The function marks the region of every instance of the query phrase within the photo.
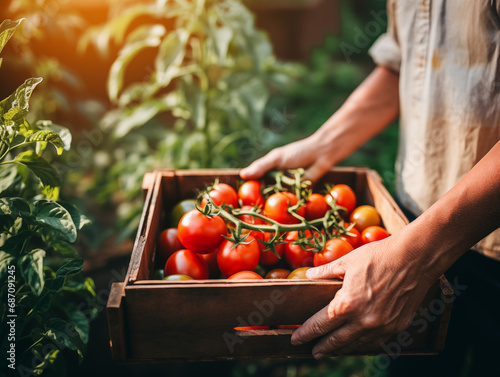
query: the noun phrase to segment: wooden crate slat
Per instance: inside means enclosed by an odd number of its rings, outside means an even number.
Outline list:
[[[126,325],[124,315],[124,300],[125,294],[124,287],[124,283],[113,283],[111,289],[107,304],[108,326],[110,337],[110,344],[113,359],[120,360],[125,360],[127,356],[127,341],[125,333],[125,329]]]

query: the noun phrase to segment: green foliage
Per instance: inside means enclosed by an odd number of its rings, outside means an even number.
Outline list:
[[[88,122],[93,115],[90,110],[89,101],[84,94],[85,85],[83,80],[74,72],[75,66],[70,69],[59,55],[53,56],[60,52],[67,55],[72,53],[65,46],[61,46],[61,42],[69,46],[76,46],[77,37],[84,31],[85,21],[76,12],[72,2],[55,0],[8,0],[5,8],[12,18],[22,18],[30,21],[20,25],[19,32],[13,36],[14,52],[7,56],[11,71],[27,73],[31,76],[44,78],[44,85],[39,87],[30,100],[30,112],[27,117],[31,122],[35,119],[53,119],[62,124],[68,123],[75,124],[75,116],[80,122],[84,121]],[[39,45],[51,46],[57,43],[57,49],[39,53]]]
[[[20,20],[13,22],[10,20],[5,20],[0,26],[0,54],[10,38],[14,35],[15,31],[21,22],[23,20]],[[2,60],[0,57],[0,65],[1,67]]]
[[[266,36],[255,28],[253,16],[238,0],[199,0],[193,1],[169,0],[144,2],[123,9],[103,26],[90,31],[81,46],[92,42],[104,55],[114,43],[122,46],[110,69],[107,87],[110,99],[116,106],[103,117],[100,128],[110,136],[105,150],[113,151],[108,169],[103,171],[103,177],[97,181],[98,194],[103,201],[108,201],[111,194],[122,191],[129,202],[118,210],[129,226],[138,224],[137,207],[129,203],[140,197],[140,184],[144,173],[157,167],[174,168],[238,167],[246,163],[244,149],[259,151],[265,148],[267,139],[263,138],[265,109],[272,89],[286,80],[296,67],[278,64],[273,57],[272,48]],[[137,60],[141,61],[144,77],[140,80],[128,80]]]
[[[26,118],[31,94],[42,79],[27,79],[12,95],[0,102],[0,269],[1,303],[0,310],[2,349],[8,350],[12,341],[8,339],[10,314],[16,314],[15,348],[18,372],[41,374],[48,365],[52,365],[65,350],[75,351],[79,358],[83,357],[89,329],[88,322],[97,312],[93,305],[84,313],[80,305],[83,299],[91,303],[95,296],[93,281],[81,276],[83,261],[71,244],[76,240],[78,231],[89,221],[70,204],[49,199],[58,199],[61,180],[58,173],[42,154],[48,145],[52,145],[58,154],[70,148],[71,136],[69,131],[48,121],[38,122],[33,127]],[[0,24],[0,52],[21,23],[8,20]]]

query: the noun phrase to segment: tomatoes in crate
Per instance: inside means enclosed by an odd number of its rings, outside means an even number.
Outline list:
[[[333,238],[327,241],[326,241],[324,249],[318,252],[314,256],[314,266],[317,267],[328,263],[338,259],[343,256],[347,254],[354,249],[352,245],[346,241],[339,238]]]
[[[238,195],[236,191],[232,187],[227,184],[223,183],[215,184],[208,194],[212,201],[218,206],[223,204],[237,208],[238,206]],[[207,200],[205,197],[202,202],[202,208]]]
[[[223,219],[219,216],[208,216],[195,209],[193,209],[184,215],[181,219],[178,226],[178,234],[180,242],[188,249],[194,252],[204,254],[213,252],[220,244],[223,240],[223,236],[226,235],[226,225]]]
[[[381,220],[377,210],[373,206],[367,205],[363,205],[358,207],[351,213],[350,218],[350,222],[355,224],[355,228],[360,232],[361,232],[366,228],[370,226],[376,226],[380,224]]]
[[[163,265],[172,254],[176,251],[185,248],[180,241],[178,236],[178,232],[177,228],[167,228],[161,232],[158,238],[157,245],[157,256],[159,263]]]
[[[247,270],[252,271],[257,267],[259,261],[260,253],[258,242],[254,237],[248,236],[243,243],[236,245],[235,243],[228,240],[224,240],[219,247],[217,254],[217,259],[220,270],[225,276],[230,276],[238,272]]]
[[[306,271],[312,267],[301,267],[292,271],[287,277],[287,279],[307,279],[306,275]]]
[[[338,184],[333,187],[327,195],[327,201],[329,196],[334,199],[336,204],[337,205],[345,208],[348,214],[352,212],[356,206],[357,201],[356,196],[354,192],[348,185],[344,184]]]
[[[265,278],[268,279],[286,279],[290,273],[290,271],[285,269],[273,269],[266,274]]]
[[[329,204],[323,195],[316,193],[312,193],[309,197],[305,205],[305,218],[310,221],[317,219],[322,218],[330,208]]]
[[[364,229],[361,235],[362,240],[363,244],[365,244],[376,241],[381,240],[388,237],[389,233],[383,228],[379,226],[371,226]]]
[[[304,246],[293,243],[299,240],[299,231],[292,231],[287,234],[285,239],[287,242],[285,247],[285,251],[284,255],[287,262],[293,269],[301,267],[309,267],[313,266],[314,257],[315,253],[313,248],[309,246],[302,247]],[[306,231],[306,237],[311,235],[311,231]]]
[[[229,280],[240,280],[247,279],[251,280],[256,279],[263,279],[261,276],[256,273],[252,271],[240,271],[228,277]]]
[[[194,279],[208,279],[209,276],[208,272],[208,268],[206,264],[196,252],[185,249],[174,252],[165,263],[164,276],[177,275],[186,275]]]
[[[264,207],[264,215],[270,219],[275,221],[281,224],[295,224],[300,223],[300,220],[289,212],[289,208],[294,206],[298,203],[298,199],[296,195],[292,193],[288,192],[279,192],[271,195],[266,201]],[[300,207],[297,211],[297,215],[303,217],[305,213],[305,207]]]
[[[263,196],[261,192],[261,182],[254,180],[250,180],[243,183],[240,187],[238,191],[238,196],[241,201],[243,206],[260,206],[264,205],[265,201]]]
[[[305,279],[305,271],[309,268],[329,263],[342,257],[359,246],[388,236],[387,231],[381,227],[380,216],[374,207],[364,204],[356,208],[358,200],[353,189],[344,183],[334,185],[326,195],[315,192],[297,177],[287,179],[284,175],[276,179],[276,184],[267,184],[254,180],[244,182],[237,188],[224,183],[217,183],[199,194],[198,208],[190,210],[182,216],[176,228],[169,228],[161,232],[158,240],[157,257],[160,262],[166,260],[164,271],[165,276],[175,276],[165,280],[175,280],[177,275],[185,275],[195,279],[217,278],[240,279],[289,279]],[[345,222],[344,218],[349,218],[351,222]]]

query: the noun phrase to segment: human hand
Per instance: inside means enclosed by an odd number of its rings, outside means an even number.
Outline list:
[[[394,246],[397,234],[383,240],[366,245],[329,264],[308,270],[307,277],[311,279],[336,278],[343,279],[343,285],[329,305],[315,314],[293,333],[292,344],[297,345],[322,337],[313,349],[313,356],[318,359],[330,355],[346,354],[351,352],[370,351],[377,348],[392,335],[405,330],[410,324],[413,314],[417,311],[433,281],[422,273],[421,263],[416,260],[404,260],[405,253]]]
[[[256,179],[261,177],[268,171],[274,169],[290,169],[302,167],[306,169],[304,179],[315,182],[324,175],[335,162],[330,152],[332,146],[318,141],[316,134],[302,140],[274,149],[263,157],[253,162],[250,166],[241,170],[240,175],[243,179]]]

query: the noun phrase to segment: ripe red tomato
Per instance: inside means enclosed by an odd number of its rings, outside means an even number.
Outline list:
[[[285,269],[273,269],[266,274],[265,279],[286,279],[290,273],[290,271]]]
[[[356,196],[354,192],[348,185],[342,184],[336,184],[330,191],[326,196],[326,199],[329,195],[335,199],[337,205],[341,206],[346,208],[349,214],[356,206]]]
[[[157,250],[158,266],[164,266],[168,258],[176,251],[185,248],[181,243],[178,237],[178,232],[177,228],[167,228],[161,232],[158,238],[157,246]]]
[[[199,255],[192,251],[185,249],[174,252],[169,258],[165,264],[164,273],[165,276],[181,274],[189,276],[195,279],[208,279],[208,269],[206,264]]]
[[[262,206],[265,202],[264,198],[261,193],[261,183],[256,180],[250,180],[243,183],[240,187],[238,191],[238,196],[241,201],[243,206],[247,205],[250,206]]]
[[[260,253],[258,242],[253,236],[250,235],[245,239],[244,244],[240,244],[235,247],[233,242],[225,240],[220,244],[217,254],[217,259],[220,270],[226,276],[230,276],[240,271],[249,271],[254,270],[257,266],[259,261]]]
[[[307,270],[311,268],[312,267],[301,267],[294,270],[289,274],[287,278],[290,279],[307,279],[306,275],[305,275]]]
[[[178,226],[178,236],[181,243],[188,249],[197,253],[203,254],[212,252],[219,246],[223,239],[223,235],[226,235],[226,225],[223,219],[219,216],[214,216],[208,217],[195,209],[186,213],[181,219]]]
[[[216,278],[220,275],[220,271],[217,262],[217,249],[212,252],[207,254],[198,254],[205,262],[207,265],[209,273],[210,278]]]
[[[341,235],[340,238],[350,243],[353,247],[354,248],[356,248],[362,245],[361,235],[359,231],[354,227],[349,230],[349,233],[354,234],[354,236],[350,236],[345,234]],[[349,223],[344,223],[344,228],[348,228],[351,224]]]
[[[263,279],[261,276],[256,273],[252,271],[240,271],[227,278],[229,279],[233,279],[237,280],[242,279]]]
[[[285,245],[285,252],[284,250],[285,259],[290,266],[295,269],[301,267],[312,267],[315,253],[312,248],[303,249],[301,245],[294,245],[292,242],[298,240],[298,231],[293,231],[288,233],[284,240],[288,241]],[[310,238],[310,231],[306,231],[306,236]]]
[[[383,239],[389,237],[389,233],[383,228],[379,226],[370,226],[363,230],[361,237],[363,244],[365,244]]]
[[[355,223],[355,227],[360,233],[366,228],[370,226],[375,226],[380,224],[381,220],[379,215],[377,211],[373,206],[367,205],[363,205],[356,208],[352,213],[350,217],[350,222]]]
[[[322,218],[331,207],[327,204],[325,197],[316,193],[312,193],[309,197],[305,205],[305,218],[310,221],[316,219]]]
[[[213,201],[217,206],[224,204],[231,206],[234,208],[238,208],[238,195],[235,189],[224,183],[220,183],[213,186],[212,190],[208,194]],[[202,207],[204,207],[206,200],[202,201]]]
[[[259,264],[268,266],[273,265],[279,262],[282,258],[285,248],[285,244],[281,244],[275,245],[275,250],[279,257],[271,250],[264,251],[265,245],[259,242],[260,255]],[[268,232],[263,233],[263,240],[268,242],[270,239],[272,234]]]
[[[264,207],[264,214],[271,219],[279,223],[284,224],[295,224],[301,222],[288,212],[288,208],[297,204],[298,200],[294,194],[286,192],[280,192],[271,195],[266,201]],[[305,212],[305,207],[300,207],[297,211],[297,215],[304,216]]]
[[[341,239],[333,238],[327,241],[326,241],[324,249],[314,255],[314,266],[320,266],[328,263],[340,258],[348,253],[353,250],[353,246],[349,243]]]

